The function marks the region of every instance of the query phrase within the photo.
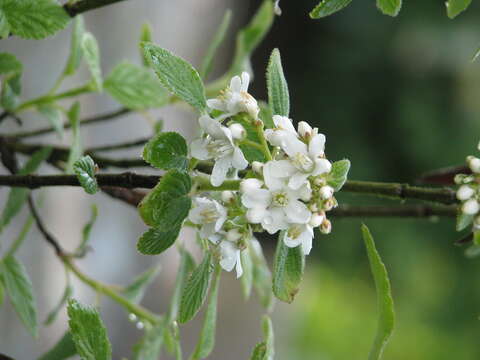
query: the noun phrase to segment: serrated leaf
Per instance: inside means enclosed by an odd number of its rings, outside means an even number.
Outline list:
[[[0,53],[0,75],[2,75],[14,73],[21,73],[22,71],[22,64],[13,54],[7,53]]]
[[[74,299],[70,299],[68,303],[67,311],[69,318],[69,322],[70,332],[78,353],[82,359],[89,360],[107,360],[111,359],[111,347],[106,330],[97,310],[91,307],[83,305]]]
[[[12,256],[7,256],[0,264],[0,271],[2,274],[2,281],[6,291],[12,304],[20,319],[32,336],[36,337],[38,335],[37,316],[36,306],[33,291],[32,284],[24,267],[21,263]]]
[[[91,210],[91,214],[90,219],[84,226],[82,230],[82,240],[78,247],[77,248],[74,253],[80,256],[84,254],[87,250],[87,245],[90,239],[90,236],[91,230],[98,216],[98,209],[96,205],[92,203]]]
[[[147,225],[158,228],[171,229],[179,227],[187,216],[191,206],[191,199],[188,195],[191,188],[191,177],[186,173],[173,169],[162,176],[160,181],[142,201],[139,206],[139,214]]]
[[[180,248],[180,264],[178,269],[173,293],[171,299],[170,307],[167,316],[167,322],[170,323],[177,319],[178,311],[180,306],[181,298],[182,291],[185,285],[188,278],[189,274],[195,267],[195,261],[187,250],[183,248]]]
[[[79,159],[80,159],[83,153],[81,142],[80,131],[80,104],[77,100],[71,107],[67,113],[72,132],[72,141],[66,167],[66,172],[72,174],[74,173],[73,164]]]
[[[305,257],[300,246],[293,248],[286,246],[284,242],[284,238],[286,235],[286,231],[281,231],[279,237],[274,260],[273,281],[273,294],[279,299],[285,302],[291,303],[299,289],[299,286],[303,276]]]
[[[363,224],[361,229],[369,260],[371,269],[375,284],[377,295],[377,299],[379,315],[377,331],[374,342],[369,355],[369,360],[380,360],[385,347],[393,331],[395,319],[393,299],[392,299],[390,283],[386,269],[375,246],[373,238],[367,226]]]
[[[125,288],[122,292],[123,296],[132,303],[136,304],[140,303],[144,296],[146,290],[160,270],[160,266],[155,266],[136,277],[132,283]]]
[[[38,360],[64,360],[69,358],[77,354],[76,348],[72,338],[70,332],[66,332],[63,336],[54,346],[54,347],[40,357]]]
[[[185,170],[187,169],[188,161],[187,157],[188,153],[187,143],[181,135],[175,132],[165,132],[156,134],[144,147],[143,156],[144,160],[156,168],[167,170],[172,169]]]
[[[343,186],[347,180],[349,169],[350,171],[350,162],[347,158],[333,163],[331,171],[327,178],[327,184],[334,188],[336,191],[340,191]]]
[[[223,17],[222,21],[216,31],[204,56],[203,61],[200,67],[199,73],[202,78],[206,79],[210,73],[213,67],[213,62],[216,53],[219,47],[224,40],[228,29],[231,23],[232,11],[228,8]]]
[[[322,0],[309,14],[312,19],[317,19],[329,16],[341,10],[350,4],[352,0]]]
[[[37,107],[39,112],[45,117],[58,135],[61,139],[63,136],[63,132],[64,128],[63,121],[63,115],[61,110],[52,103],[43,103]]]
[[[165,331],[165,326],[163,323],[151,328],[146,330],[144,335],[137,344],[134,345],[133,349],[134,355],[133,360],[158,360],[160,354],[164,336],[163,335]]]
[[[217,264],[209,299],[209,301],[205,315],[204,322],[201,330],[199,339],[191,359],[193,360],[204,359],[208,357],[214,348],[216,328],[218,290],[221,273],[221,269]]]
[[[462,12],[466,10],[470,5],[472,1],[473,0],[447,0],[445,3],[447,11],[447,16],[451,19],[455,18],[457,16]]]
[[[17,214],[19,213],[28,197],[30,189],[17,187],[11,189],[8,196],[7,202],[3,210],[0,222],[0,231],[4,229]],[[42,162],[48,159],[52,151],[52,147],[45,147],[35,152],[19,172],[18,175],[25,175],[33,173],[38,169]]]
[[[185,323],[192,319],[197,313],[205,301],[207,294],[213,270],[212,258],[210,253],[206,253],[202,262],[192,273],[182,291],[182,295],[178,317],[178,321],[181,323]]]
[[[165,105],[168,99],[168,95],[158,80],[149,70],[127,62],[124,62],[117,65],[107,77],[104,83],[104,88],[113,98],[126,107],[135,110],[159,107]]]
[[[76,71],[80,65],[83,55],[82,42],[83,36],[85,32],[85,27],[83,18],[81,15],[77,15],[74,21],[74,25],[72,29],[70,45],[70,52],[65,69],[64,70],[64,75],[69,76],[73,75]]]
[[[137,244],[137,250],[141,253],[147,255],[157,255],[163,252],[172,246],[178,237],[181,227],[177,226],[165,231],[155,228],[151,228],[141,236]]]
[[[145,42],[152,42],[152,29],[150,24],[148,23],[144,23],[141,28],[139,45],[140,51],[140,55],[142,59],[143,65],[146,67],[150,66],[149,65],[148,59],[146,57],[142,47],[142,43]]]
[[[377,0],[377,4],[376,2],[377,7],[383,14],[388,15],[393,17],[397,16],[401,9],[402,5],[402,0]]]
[[[146,56],[151,66],[159,78],[161,82],[169,91],[201,112],[205,111],[206,105],[205,91],[203,83],[198,73],[191,64],[181,58],[162,48],[149,43],[143,43],[143,48]]]
[[[100,53],[99,49],[98,44],[93,34],[85,32],[82,37],[82,41],[81,43],[82,47],[82,51],[89,68],[91,75],[92,79],[92,83],[95,90],[101,92],[103,87],[102,82],[102,74],[100,64]]]
[[[69,283],[68,282],[61,297],[59,302],[58,303],[47,316],[46,321],[45,319],[44,325],[50,325],[55,320],[59,313],[64,307],[68,300],[72,295],[73,293],[73,289]]]
[[[283,71],[279,49],[274,49],[271,54],[267,68],[267,84],[269,104],[274,115],[289,116],[290,107],[289,92],[287,83]]]
[[[55,0],[2,0],[0,3],[0,36],[4,37],[8,36],[8,31],[25,39],[41,39],[53,34],[62,29],[67,25],[70,20],[69,16],[63,8]]]
[[[97,181],[95,177],[95,172],[96,166],[92,158],[88,155],[86,155],[74,162],[73,166],[73,170],[76,175],[78,180],[80,184],[83,188],[88,194],[95,194],[98,190],[98,186]]]
[[[243,273],[240,279],[241,282],[242,292],[245,300],[248,300],[250,298],[253,282],[253,265],[250,253],[251,252],[250,247],[245,250],[241,252],[241,262],[243,270]]]
[[[467,215],[460,211],[457,215],[456,220],[456,231],[461,231],[463,230],[472,224],[474,217],[473,215]]]

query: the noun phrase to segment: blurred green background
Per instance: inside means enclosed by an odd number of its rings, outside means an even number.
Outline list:
[[[280,48],[290,91],[293,120],[313,123],[327,135],[327,155],[333,159],[349,158],[352,162],[350,179],[411,182],[423,171],[462,163],[466,155],[475,154],[480,132],[480,63],[472,63],[471,59],[480,42],[479,5],[474,3],[469,10],[454,20],[447,19],[443,2],[423,0],[419,2],[406,1],[397,19],[383,16],[376,10],[374,2],[353,1],[349,7],[327,19],[311,20],[306,15],[315,2],[281,1],[283,14],[276,22],[266,41],[255,54],[254,63],[258,80],[254,84],[254,94],[266,96],[262,72],[272,47]],[[375,293],[359,228],[363,220],[370,228],[390,275],[397,315],[397,327],[383,358],[388,360],[405,359],[480,359],[479,331],[480,285],[477,279],[480,260],[465,259],[463,249],[452,244],[460,235],[455,232],[453,219],[420,219],[334,219],[332,235],[317,235],[313,252],[307,259],[306,279],[292,308],[277,311],[281,320],[276,322],[278,359],[366,359],[374,336],[377,318]],[[395,204],[399,202],[341,194],[338,199],[343,203],[362,204]]]

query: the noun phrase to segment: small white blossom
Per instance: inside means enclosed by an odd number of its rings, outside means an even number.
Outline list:
[[[333,187],[327,185],[322,187],[321,186],[319,193],[320,193],[320,197],[324,200],[330,199],[333,195],[334,194],[334,190]]]
[[[467,215],[474,215],[478,213],[480,209],[480,205],[477,200],[473,199],[468,199],[462,206],[462,212]]]
[[[312,127],[307,123],[303,121],[302,121],[298,123],[298,134],[303,138],[307,138],[311,136],[312,134]]]
[[[315,228],[316,227],[320,226],[323,222],[325,218],[325,214],[313,213],[310,219],[309,224],[311,226]]]
[[[241,149],[234,143],[230,129],[222,125],[216,120],[211,118],[207,115],[202,115],[199,120],[201,128],[205,131],[206,136],[196,140],[191,143],[191,152],[192,156],[200,160],[209,160],[213,159],[215,162],[211,176],[211,183],[215,186],[220,186],[225,180],[230,169],[243,170],[249,165]]]
[[[475,193],[475,191],[471,186],[467,185],[461,185],[457,191],[456,195],[458,200],[463,201],[470,199]]]
[[[219,98],[207,100],[207,105],[212,109],[222,111],[225,113],[222,117],[228,117],[244,112],[249,114],[253,119],[257,119],[260,110],[256,99],[248,93],[248,88],[250,80],[250,75],[246,72],[242,72],[241,77],[236,76],[231,79],[230,85],[222,94]]]
[[[224,270],[229,272],[236,268],[237,278],[241,277],[243,273],[243,269],[241,261],[241,251],[238,247],[236,241],[229,241],[228,238],[227,233],[221,232],[210,237],[209,240],[218,245],[220,250],[220,257],[221,255],[220,265]]]
[[[253,161],[252,164],[252,170],[256,173],[260,174],[262,173],[264,164],[260,162],[256,161]]]
[[[200,234],[203,238],[209,238],[216,233],[220,231],[227,218],[227,210],[221,204],[214,200],[202,197],[198,197],[193,200],[194,205],[189,213],[189,219],[193,224],[201,225]]]
[[[241,124],[237,123],[234,123],[230,125],[229,128],[232,134],[233,139],[240,140],[246,137],[246,131],[245,129]]]
[[[232,201],[235,197],[234,193],[231,191],[223,191],[221,194],[222,201],[225,203],[228,203]]]
[[[140,321],[136,323],[136,327],[139,331],[140,330],[144,329],[144,323]]]
[[[480,159],[473,156],[468,156],[467,159],[467,163],[470,169],[473,173],[480,173]]]
[[[312,242],[314,235],[313,227],[309,224],[295,224],[289,228],[286,235],[284,239],[284,243],[289,247],[296,247],[300,245],[304,254],[307,255],[310,253],[312,246]]]
[[[330,220],[326,219],[324,219],[324,220],[320,226],[320,231],[324,234],[329,234],[331,232],[332,226]]]

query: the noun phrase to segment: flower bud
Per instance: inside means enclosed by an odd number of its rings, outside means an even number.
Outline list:
[[[318,208],[317,204],[313,203],[311,203],[308,207],[310,211],[315,212],[319,211],[318,210]]]
[[[480,209],[480,204],[474,199],[469,199],[463,204],[462,208],[462,212],[467,215],[474,215],[478,213]]]
[[[328,219],[324,219],[324,220],[320,226],[320,229],[321,233],[325,234],[329,234],[331,231],[332,226],[331,223]]]
[[[334,197],[331,198],[326,200],[323,205],[323,209],[326,211],[329,211],[338,206],[338,203]]]
[[[241,239],[242,235],[238,229],[232,229],[227,232],[226,239],[231,242],[236,242]]]
[[[260,162],[256,161],[253,161],[252,164],[252,170],[256,173],[260,174],[262,173],[264,164]]]
[[[137,316],[134,314],[132,313],[131,312],[128,316],[129,321],[134,322],[137,320]]]
[[[461,185],[457,191],[456,196],[458,200],[463,201],[470,199],[475,193],[475,190],[471,187],[468,185]]]
[[[324,200],[330,199],[333,195],[334,191],[333,187],[326,185],[327,186],[322,186],[320,189],[320,197]]]
[[[467,159],[467,163],[469,167],[473,173],[480,173],[480,159],[473,156],[468,156]]]
[[[144,329],[144,323],[140,321],[136,323],[136,327],[139,331],[140,330]]]
[[[231,191],[223,191],[221,194],[222,201],[225,203],[228,203],[233,201],[235,197],[234,193]]]
[[[324,178],[320,177],[316,177],[314,180],[314,184],[317,186],[322,186],[326,184],[326,180]]]
[[[259,189],[263,184],[263,182],[257,179],[253,178],[243,180],[240,184],[240,188],[241,192],[247,192],[255,190],[255,189]]]
[[[298,134],[303,138],[307,138],[311,137],[312,133],[312,127],[307,123],[303,121],[302,121],[298,123]]]
[[[237,123],[234,123],[230,125],[229,128],[232,134],[232,137],[237,140],[241,140],[241,139],[245,138],[246,134],[246,130],[245,129],[241,124]]]
[[[312,227],[317,227],[321,225],[325,219],[325,216],[318,213],[313,213],[311,216],[309,223]]]

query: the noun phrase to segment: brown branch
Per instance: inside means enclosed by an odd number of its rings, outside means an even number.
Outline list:
[[[101,187],[102,191],[112,197],[122,201],[132,206],[137,207],[141,201],[147,193],[140,191],[132,189],[128,189],[119,187],[109,187],[105,186]]]
[[[122,149],[126,149],[128,148],[142,146],[146,144],[150,139],[151,138],[142,138],[137,140],[126,142],[111,145],[92,147],[85,150],[85,152],[90,154],[103,151],[112,151]]]
[[[465,165],[461,165],[459,166],[455,166],[447,167],[430,171],[422,174],[418,180],[419,183],[424,184],[454,185],[454,181],[455,175],[460,174],[472,174],[471,170]]]
[[[339,217],[395,217],[418,218],[427,218],[435,216],[450,217],[455,217],[457,214],[457,206],[439,206],[417,205],[387,206],[353,206],[344,204],[346,205],[340,205],[327,214],[328,216]]]
[[[64,6],[65,11],[72,17],[74,17],[79,14],[92,10],[109,5],[120,2],[125,0],[80,0],[72,4],[67,3]]]

